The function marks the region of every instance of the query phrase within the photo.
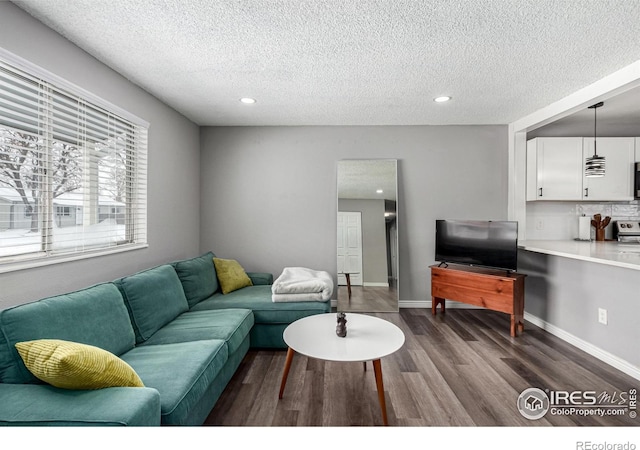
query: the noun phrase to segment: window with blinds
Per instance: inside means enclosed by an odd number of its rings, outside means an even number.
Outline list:
[[[146,243],[147,124],[87,94],[54,76],[47,77],[41,69],[13,64],[0,56],[0,264],[33,259],[44,259],[64,255],[100,253],[110,249],[124,249]]]

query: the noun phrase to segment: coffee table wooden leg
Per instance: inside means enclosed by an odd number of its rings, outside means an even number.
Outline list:
[[[285,365],[282,378],[281,385],[279,393],[279,399],[283,399],[283,394],[285,387],[290,368],[294,354],[294,350],[288,347]]]
[[[385,396],[384,391],[383,380],[382,376],[381,363],[380,358],[372,361],[373,364],[379,401],[381,409],[383,423],[386,427],[388,424]]]

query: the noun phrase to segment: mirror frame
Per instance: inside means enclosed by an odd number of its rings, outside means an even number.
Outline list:
[[[336,243],[337,281],[336,286],[337,312],[399,312],[399,249],[398,192],[398,159],[385,159],[343,159],[336,162],[336,215],[337,219],[336,230]],[[382,200],[385,212],[384,227],[386,262],[386,281],[380,283],[381,277],[376,281],[366,280],[366,273],[363,269],[358,280],[358,272],[351,269],[353,275],[344,276],[342,270],[340,245],[341,237],[340,224],[341,212],[349,212],[340,207],[347,201],[366,201],[368,200]],[[381,178],[377,178],[376,174],[390,171],[383,166],[393,163],[393,180],[386,180],[385,186],[381,186]],[[368,208],[363,208],[359,211],[362,220],[373,217],[374,212],[367,211]],[[375,301],[365,304],[359,301],[363,294],[370,294]],[[345,177],[349,178],[349,192],[344,194],[344,184],[348,182]],[[352,298],[350,292],[362,285],[362,294],[356,290]],[[362,231],[360,231],[362,249],[366,248]],[[393,299],[389,301],[389,291],[394,292]],[[387,213],[393,214],[392,220],[386,219]],[[375,192],[379,187],[383,190],[382,194]],[[380,237],[380,228],[376,225],[377,229],[376,233]],[[361,264],[364,269],[366,261],[362,260]],[[395,238],[395,247],[390,240]],[[389,207],[393,201],[393,211]]]

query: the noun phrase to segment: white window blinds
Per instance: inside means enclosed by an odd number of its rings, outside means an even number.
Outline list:
[[[58,255],[94,252],[112,248],[146,243],[147,127],[120,114],[66,85],[60,85],[12,65],[0,58],[0,264],[28,258],[47,258]]]

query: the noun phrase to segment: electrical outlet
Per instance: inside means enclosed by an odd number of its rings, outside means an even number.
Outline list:
[[[536,230],[543,230],[544,228],[544,221],[541,219],[537,219],[535,223],[535,226]]]
[[[608,324],[607,310],[602,308],[598,308],[598,319],[599,323],[606,325]]]

